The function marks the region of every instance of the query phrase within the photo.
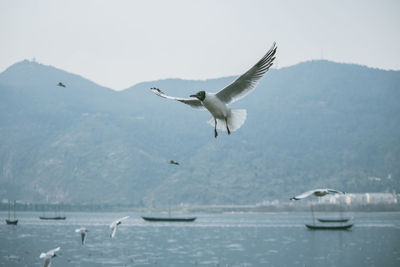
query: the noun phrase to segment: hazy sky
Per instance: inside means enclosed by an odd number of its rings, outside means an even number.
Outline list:
[[[73,0],[58,1],[54,0],[20,1],[16,0],[0,0],[0,72],[18,61],[35,58],[40,63],[53,66],[78,74],[99,84],[117,90],[124,89],[140,82],[165,78],[206,79],[241,74],[261,58],[275,40],[278,44],[277,67],[289,66],[303,61],[322,58],[339,62],[354,63],[385,69],[400,70],[400,1],[380,0],[375,1],[361,0],[258,1],[246,0],[231,1],[205,0],[198,1],[178,0],[115,1],[95,0],[91,1]]]

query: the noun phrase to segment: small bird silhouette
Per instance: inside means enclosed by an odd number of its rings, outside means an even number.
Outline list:
[[[180,165],[179,162],[173,161],[175,160],[170,160],[169,163],[172,164],[176,165]]]
[[[64,87],[65,89],[66,85],[65,85],[61,82],[60,81],[57,85],[57,86]]]

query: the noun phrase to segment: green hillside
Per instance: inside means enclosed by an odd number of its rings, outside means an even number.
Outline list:
[[[351,64],[342,64],[325,61],[312,61],[277,70],[270,70],[253,93],[231,106],[248,110],[248,118],[243,127],[229,136],[223,131],[216,140],[213,136],[213,128],[205,123],[210,116],[208,112],[193,109],[186,105],[157,97],[148,88],[157,87],[171,95],[186,97],[200,90],[216,91],[236,78],[232,77],[200,81],[170,79],[138,84],[121,92],[102,87],[77,75],[30,61],[22,61],[10,67],[0,75],[0,197],[38,202],[59,201],[70,203],[130,203],[134,205],[147,205],[151,203],[234,204],[245,204],[275,199],[286,200],[292,195],[311,188],[331,187],[350,192],[399,192],[400,185],[400,72],[379,70]],[[180,162],[179,166],[168,164],[171,159]],[[67,85],[64,89],[55,85],[60,81]]]

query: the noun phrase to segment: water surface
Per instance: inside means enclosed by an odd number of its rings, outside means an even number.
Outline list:
[[[193,223],[176,223],[148,222],[141,219],[140,214],[130,213],[65,213],[66,221],[45,221],[39,220],[40,213],[24,212],[18,214],[19,222],[17,226],[5,225],[6,212],[2,212],[0,228],[0,266],[43,266],[43,260],[39,258],[40,253],[61,246],[59,256],[53,259],[52,266],[400,266],[400,213],[354,213],[354,227],[349,231],[309,230],[303,225],[312,221],[311,215],[307,213],[232,214],[195,214],[199,218]],[[109,239],[109,225],[114,219],[129,215],[131,217],[120,225],[114,239]],[[86,245],[82,246],[80,242],[80,235],[73,230],[85,226],[89,231]],[[321,217],[332,217],[336,214],[316,214]]]

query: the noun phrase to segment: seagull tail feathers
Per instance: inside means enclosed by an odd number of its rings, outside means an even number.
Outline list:
[[[228,124],[229,128],[231,131],[235,131],[241,127],[244,123],[247,117],[247,111],[244,109],[233,109],[232,111],[231,109],[231,114],[229,118],[228,116]]]
[[[235,131],[241,127],[244,123],[247,117],[247,111],[244,109],[232,109],[230,114],[227,119],[230,131]],[[225,120],[223,120],[217,119],[217,129],[221,130],[222,131],[226,131],[226,124]],[[214,118],[212,117],[206,122],[209,124],[214,127]]]

